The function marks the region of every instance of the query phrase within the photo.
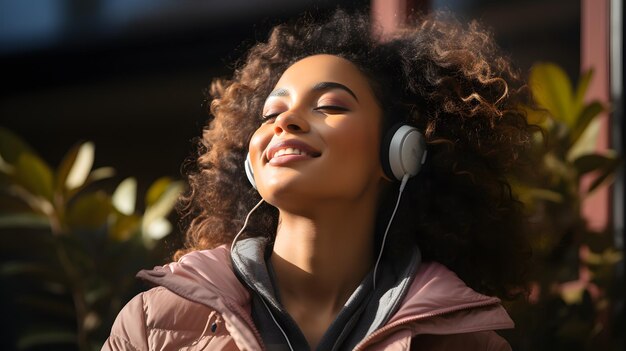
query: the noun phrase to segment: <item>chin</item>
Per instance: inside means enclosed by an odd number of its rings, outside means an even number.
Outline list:
[[[259,191],[264,200],[274,205],[274,202],[293,201],[293,199],[304,198],[308,197],[307,191],[303,191],[303,186],[291,183],[282,183],[278,184],[268,185],[264,187],[259,189]]]
[[[258,189],[264,201],[281,210],[282,210],[294,213],[299,212],[305,207],[310,207],[315,201],[316,197],[319,197],[320,193],[314,189],[319,189],[310,185],[305,185],[299,182],[284,182],[265,186]]]

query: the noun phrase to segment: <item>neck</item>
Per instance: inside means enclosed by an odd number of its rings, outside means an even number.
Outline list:
[[[279,288],[284,303],[292,298],[300,304],[307,303],[338,312],[345,302],[360,283],[373,264],[373,247],[375,216],[375,205],[368,208],[358,204],[351,204],[343,208],[324,206],[324,210],[314,216],[302,216],[281,212],[279,226],[271,260],[276,272]]]
[[[373,265],[374,257],[373,250],[378,191],[370,191],[350,201],[327,201],[320,202],[306,201],[306,208],[298,208],[294,211],[280,210],[278,227],[271,260],[275,271],[282,304],[301,329],[311,347],[315,348],[324,333]]]

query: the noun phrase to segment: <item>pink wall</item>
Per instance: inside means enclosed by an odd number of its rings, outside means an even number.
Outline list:
[[[598,100],[606,104],[609,100],[609,0],[581,0],[581,72],[593,68],[594,76],[590,84],[588,93],[586,97],[587,101]],[[589,228],[593,230],[603,231],[610,223],[610,208],[609,187],[603,187],[585,200],[582,205],[583,216],[588,220]],[[606,111],[601,117],[601,124],[600,133],[597,145],[597,150],[606,150],[609,146],[609,115]],[[588,176],[582,180],[582,188],[588,187],[591,180]]]
[[[407,0],[372,0],[371,5],[371,18],[375,20],[373,22],[379,25],[382,29],[383,37],[387,36],[394,32],[398,27],[404,23],[406,16],[407,4]]]

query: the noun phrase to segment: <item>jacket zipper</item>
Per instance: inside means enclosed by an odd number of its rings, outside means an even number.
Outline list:
[[[360,342],[352,351],[360,351],[364,349],[370,341],[392,330],[397,329],[402,326],[421,320],[435,317],[455,312],[499,304],[499,300],[490,299],[488,301],[476,303],[471,305],[435,313],[428,313],[413,317],[409,317],[385,326],[375,331]]]

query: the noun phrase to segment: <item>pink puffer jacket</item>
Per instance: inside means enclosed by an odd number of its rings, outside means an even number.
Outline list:
[[[222,246],[215,249],[190,253],[177,262],[142,273],[149,280],[155,282],[166,280],[168,288],[157,287],[138,295],[127,304],[118,316],[112,328],[111,334],[103,346],[103,350],[263,350],[261,338],[253,323],[250,311],[250,296],[248,290],[241,284],[232,271],[228,246]],[[452,272],[439,263],[424,263],[420,267],[416,276],[400,307],[386,325],[371,334],[358,345],[354,350],[464,350],[510,350],[510,345],[493,330],[512,328],[513,324],[497,298],[485,296],[470,289]]]

